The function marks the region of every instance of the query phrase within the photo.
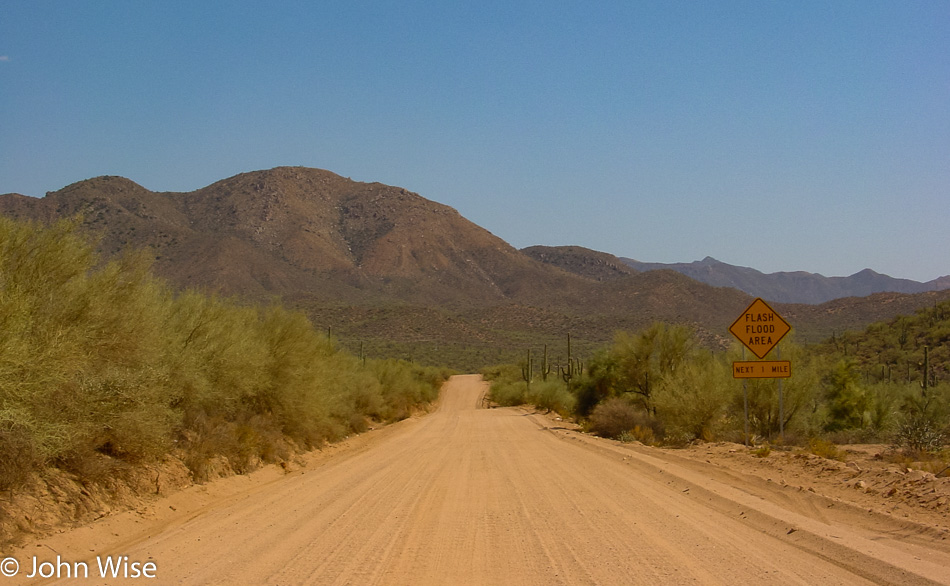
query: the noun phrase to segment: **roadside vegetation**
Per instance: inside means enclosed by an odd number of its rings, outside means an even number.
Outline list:
[[[178,292],[152,275],[146,256],[131,253],[105,264],[75,222],[63,221],[45,227],[0,218],[0,455],[0,490],[16,489],[46,468],[59,468],[91,481],[110,477],[116,471],[173,455],[181,459],[199,482],[223,466],[240,473],[367,429],[373,422],[398,420],[434,400],[449,371],[400,360],[365,359],[339,349],[326,332],[318,332],[303,314],[274,305],[260,308],[192,291]],[[873,325],[862,332],[845,332],[813,347],[782,341],[782,358],[792,360],[792,377],[783,381],[784,410],[779,409],[777,379],[748,379],[749,443],[776,446],[783,443],[828,452],[828,443],[891,442],[909,457],[944,452],[950,431],[950,301],[911,314]],[[652,444],[681,445],[694,441],[745,441],[743,384],[732,377],[731,363],[740,357],[738,345],[725,352],[708,351],[689,327],[657,323],[637,332],[618,332],[611,344],[593,350],[587,345],[556,349],[533,348],[520,362],[483,370],[492,383],[491,399],[500,406],[528,404],[575,419],[597,435]]]
[[[713,352],[703,347],[692,331],[684,326],[658,323],[636,333],[619,332],[612,343],[583,360],[581,370],[571,380],[552,374],[539,386],[539,371],[549,368],[545,363],[535,364],[529,381],[525,359],[521,364],[488,368],[482,372],[492,381],[491,400],[500,405],[531,404],[572,417],[590,432],[609,438],[675,446],[698,440],[748,442],[762,446],[797,445],[816,453],[834,453],[833,446],[846,443],[888,442],[909,458],[946,457],[950,433],[950,301],[870,327],[865,332],[849,332],[817,345],[803,346],[787,339],[781,342],[781,358],[792,362],[792,377],[782,380],[783,408],[778,403],[778,379],[746,379],[746,387],[732,376],[731,363],[741,358],[739,343],[726,352]],[[556,402],[539,402],[541,388],[547,395],[564,396]],[[744,436],[746,395],[748,399],[749,437]],[[556,365],[553,372],[563,374],[565,367]]]
[[[76,222],[61,221],[48,227],[0,219],[0,490],[15,489],[46,468],[56,467],[76,474],[83,482],[103,479],[120,469],[171,455],[179,456],[199,482],[207,477],[210,467],[224,462],[236,472],[245,472],[263,463],[288,459],[295,451],[310,449],[366,429],[374,421],[396,421],[434,400],[449,371],[392,360],[364,360],[338,349],[325,333],[318,333],[304,315],[277,306],[253,307],[195,292],[176,292],[151,274],[146,256],[133,253],[103,264]]]

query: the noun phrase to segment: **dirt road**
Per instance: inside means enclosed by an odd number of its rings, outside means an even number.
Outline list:
[[[438,411],[369,434],[370,439],[336,452],[303,469],[210,503],[184,518],[143,522],[134,534],[121,533],[104,542],[90,532],[48,543],[35,554],[55,561],[54,549],[68,562],[81,548],[89,567],[90,580],[64,579],[56,583],[121,583],[100,579],[94,556],[123,555],[130,561],[155,563],[157,579],[128,580],[123,583],[200,584],[507,584],[860,584],[865,583],[950,584],[950,548],[945,540],[876,518],[862,519],[862,511],[829,511],[826,505],[794,490],[770,492],[696,463],[667,458],[646,448],[632,449],[560,429],[555,421],[517,409],[479,409],[486,386],[477,376],[460,376],[447,383]]]

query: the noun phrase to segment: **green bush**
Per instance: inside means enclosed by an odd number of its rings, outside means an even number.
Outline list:
[[[433,401],[436,397],[432,384],[427,380],[438,380],[438,376],[433,379],[426,369],[418,368],[404,361],[390,359],[373,361],[370,366],[381,386],[381,395],[386,406],[381,413],[386,420],[400,420],[409,416],[413,408]]]
[[[481,374],[491,381],[489,393],[489,399],[500,406],[515,406],[529,404],[549,412],[553,411],[565,416],[570,415],[574,410],[576,403],[576,398],[561,379],[552,375],[547,382],[538,378],[532,381],[529,386],[523,378],[523,373],[521,367],[517,365],[503,365],[484,369]]]
[[[698,439],[713,441],[720,435],[726,423],[726,411],[734,386],[729,366],[709,354],[697,355],[692,361],[682,365],[661,382],[656,390],[654,402],[658,419],[662,420],[667,432],[687,441]]]
[[[861,385],[856,363],[852,360],[842,360],[838,362],[830,373],[825,377],[828,420],[825,426],[827,431],[835,431],[851,429],[862,429],[868,425],[870,419],[868,413],[870,405],[870,399],[866,389]]]
[[[367,418],[392,420],[407,416],[413,408],[434,400],[447,373],[438,369],[422,369],[400,361],[363,362],[338,350],[300,314],[276,306],[260,308],[194,292],[176,293],[151,275],[147,258],[134,253],[100,264],[89,241],[77,232],[77,222],[60,222],[48,227],[0,219],[0,387],[0,489],[20,486],[44,466],[57,465],[87,477],[106,475],[114,466],[157,459],[176,448],[197,478],[204,478],[223,463],[241,473],[261,463],[287,458],[294,447],[310,448],[367,428]]]
[[[576,397],[570,393],[562,382],[553,380],[547,381],[536,381],[531,384],[530,392],[526,392],[525,396],[526,402],[533,404],[539,409],[543,409],[549,412],[553,411],[565,416],[571,413],[576,403]]]
[[[525,404],[527,401],[526,397],[527,387],[526,383],[521,381],[508,381],[499,379],[492,382],[489,393],[490,400],[501,406],[516,406]]]

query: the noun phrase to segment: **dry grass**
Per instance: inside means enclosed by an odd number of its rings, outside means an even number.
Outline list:
[[[826,459],[841,461],[845,461],[847,457],[846,452],[840,449],[833,443],[827,440],[818,438],[812,438],[809,442],[808,451],[813,454]]]

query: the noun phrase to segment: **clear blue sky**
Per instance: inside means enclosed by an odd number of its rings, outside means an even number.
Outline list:
[[[846,276],[867,267],[892,276],[926,280],[950,273],[950,0],[639,1],[321,2],[273,2],[5,0],[0,5],[0,190],[37,196],[97,175],[123,175],[155,191],[189,191],[237,173],[283,165],[317,166],[357,180],[395,184],[447,205],[516,246],[575,244],[645,261],[680,262],[710,257],[764,271],[799,270]]]

